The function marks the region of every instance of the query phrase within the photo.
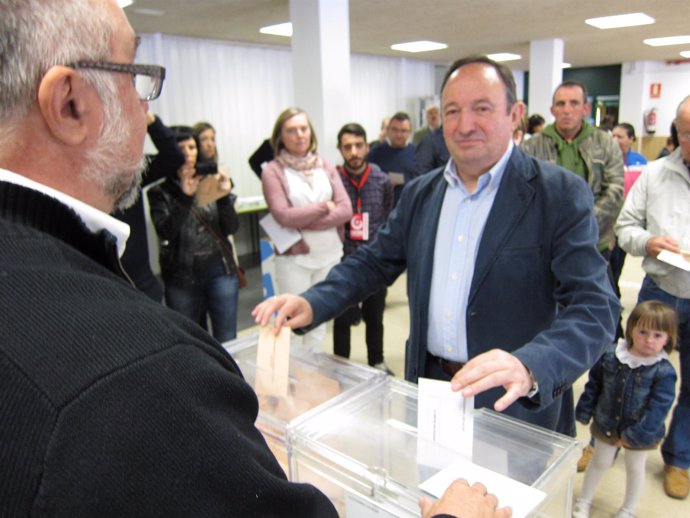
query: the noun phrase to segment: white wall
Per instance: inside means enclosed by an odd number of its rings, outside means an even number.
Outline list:
[[[220,158],[232,175],[239,195],[261,195],[260,182],[248,166],[247,159],[264,139],[270,135],[275,119],[280,112],[294,102],[291,52],[289,48],[258,46],[215,40],[207,40],[154,34],[143,35],[137,58],[137,62],[159,64],[166,66],[166,78],[161,98],[151,103],[150,109],[168,125],[192,124],[207,119],[216,129]],[[376,138],[382,118],[402,109],[414,114],[417,98],[434,94],[434,63],[397,58],[351,55],[351,117],[339,124],[354,121],[361,123],[367,131],[370,140]],[[324,141],[318,134],[320,149],[330,156],[337,143]],[[156,152],[149,142],[146,152]]]
[[[657,122],[655,135],[666,136],[670,134],[669,128],[675,116],[675,112],[678,105],[686,96],[690,95],[690,63],[674,64],[669,64],[662,62],[643,61],[624,63],[622,67],[621,78],[621,102],[619,110],[619,120],[632,123],[643,136],[643,114],[652,107],[656,108]],[[650,98],[650,85],[654,83],[661,83],[661,97],[657,99]]]

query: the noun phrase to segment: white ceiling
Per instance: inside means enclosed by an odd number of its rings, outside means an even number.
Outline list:
[[[527,70],[529,66],[529,41],[534,40],[560,38],[564,40],[564,60],[576,67],[603,65],[642,60],[664,61],[684,59],[678,54],[682,50],[690,50],[690,46],[651,47],[642,43],[645,38],[690,34],[690,0],[350,0],[350,39],[352,52],[378,55],[397,56],[446,63],[463,56],[476,53],[510,52],[523,55],[523,59],[508,63],[512,68]],[[290,38],[259,34],[259,27],[289,21],[289,0],[135,0],[134,4],[125,9],[135,30],[140,33],[160,33],[272,45],[290,45]],[[656,24],[624,29],[602,30],[584,24],[586,18],[643,11],[656,20]],[[414,54],[392,51],[389,45],[412,40],[429,40],[447,43],[447,50]],[[140,8],[162,12],[159,16],[140,13]]]

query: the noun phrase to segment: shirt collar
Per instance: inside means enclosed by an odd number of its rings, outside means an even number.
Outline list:
[[[109,232],[116,238],[118,253],[121,257],[125,250],[127,241],[130,234],[130,229],[129,225],[85,203],[62,192],[32,180],[19,174],[0,168],[0,180],[25,187],[42,193],[55,199],[74,210],[79,216],[89,230],[95,233],[105,229]]]
[[[624,338],[620,338],[616,346],[615,355],[619,361],[633,369],[643,366],[648,366],[653,365],[663,359],[668,360],[668,355],[663,348],[660,352],[653,356],[643,357],[636,356],[631,353],[627,342]]]
[[[504,154],[495,165],[479,178],[477,193],[489,185],[499,186],[507,164],[514,147],[514,144],[511,138]],[[451,157],[443,172],[444,178],[451,188],[460,188],[465,189],[464,185],[460,179],[454,162]]]

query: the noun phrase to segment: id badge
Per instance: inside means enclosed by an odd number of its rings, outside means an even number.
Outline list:
[[[368,211],[363,213],[355,213],[350,222],[350,239],[353,240],[367,241],[369,238],[369,220]]]

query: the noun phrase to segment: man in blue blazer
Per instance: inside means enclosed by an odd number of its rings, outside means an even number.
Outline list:
[[[258,323],[266,325],[274,311],[276,333],[283,324],[295,329],[308,329],[335,316],[344,308],[391,283],[406,269],[410,310],[410,334],[406,347],[405,378],[416,383],[419,376],[451,380],[451,387],[475,398],[475,407],[491,407],[534,424],[574,436],[575,430],[571,384],[598,359],[604,346],[612,341],[620,307],[607,279],[606,263],[596,249],[598,234],[591,191],[582,179],[562,168],[530,157],[513,145],[512,134],[525,109],[517,99],[511,70],[485,57],[479,56],[455,61],[446,76],[442,90],[443,133],[451,158],[448,164],[407,184],[399,203],[371,245],[363,247],[332,270],[326,280],[299,296],[285,295],[262,303],[253,311]]]

